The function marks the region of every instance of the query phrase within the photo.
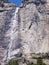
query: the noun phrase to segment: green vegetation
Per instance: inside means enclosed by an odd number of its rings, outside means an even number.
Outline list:
[[[37,62],[38,65],[41,64],[39,65],[43,64],[43,63],[42,59],[38,59]]]
[[[47,64],[43,63],[43,60],[39,58],[38,60],[37,58],[37,64],[32,64],[35,65],[45,65]]]
[[[17,60],[13,60],[13,59],[9,61],[8,64],[9,65],[19,65]]]
[[[37,59],[37,64],[32,64],[28,63],[27,65],[46,65],[45,62],[44,64],[42,59]]]
[[[37,65],[44,65],[43,60],[42,59],[38,59],[37,61]],[[46,64],[45,63],[45,65],[46,65]]]
[[[27,65],[46,65],[46,64],[42,62],[44,61],[40,58],[38,59],[37,60],[37,64],[35,64],[32,62],[28,62]],[[13,59],[9,61],[8,64],[9,65],[19,65],[18,60],[13,60]]]

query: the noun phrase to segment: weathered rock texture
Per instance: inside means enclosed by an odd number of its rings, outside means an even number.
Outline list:
[[[5,51],[7,48],[9,41],[7,37],[5,37],[5,35],[6,31],[10,28],[9,23],[10,25],[10,21],[12,17],[12,12],[14,12],[16,7],[16,5],[15,4],[7,3],[5,1],[3,9],[0,5],[0,58],[1,60],[4,56]],[[5,38],[6,38],[6,39],[5,40]]]
[[[23,49],[24,52],[22,52],[26,54],[27,53],[44,53],[49,52],[49,22],[48,24],[49,20],[49,0],[45,1],[47,0],[37,0],[39,1],[35,0],[29,0],[29,2],[23,4],[23,5],[20,9],[19,11],[20,15],[20,25],[21,37],[22,41]]]
[[[11,32],[14,36],[15,34],[15,37],[12,41],[13,44],[12,44],[14,48],[14,46],[16,42],[16,47],[22,49],[23,53],[22,51],[23,54],[27,54],[27,55],[31,53],[48,53],[49,51],[49,0],[37,0],[39,1],[35,0],[30,0],[26,2],[25,2],[21,5],[17,14],[18,14],[18,20],[17,21],[16,20],[17,16],[16,18],[13,19],[13,14],[15,13],[15,5],[7,3],[4,3],[4,8],[0,9],[1,13],[0,14],[0,45],[5,49],[7,49],[8,45],[10,42],[10,36],[7,35],[6,37],[6,32],[9,34],[12,26],[12,32]],[[17,28],[15,25],[13,29],[12,25],[13,23],[11,24],[9,23],[13,22],[14,19],[14,23],[15,22],[15,20],[17,22],[19,23],[17,24],[18,26],[19,31],[18,29],[19,32],[18,33],[19,37],[17,38],[16,35],[17,37],[16,33],[17,35]],[[15,33],[14,34],[12,33],[14,30]],[[20,39],[18,40],[17,41],[18,38]],[[19,42],[20,44],[18,44]],[[11,20],[12,18],[12,21]],[[21,45],[21,48],[20,46]]]
[[[39,2],[40,3],[36,2],[37,0],[29,0],[29,2],[23,4],[23,6],[21,6],[20,10],[19,10],[19,13],[20,13],[20,33],[21,33],[21,39],[22,41],[21,42],[23,47],[22,49],[23,49],[23,54],[26,54],[27,55],[27,58],[29,56],[30,53],[49,53],[49,0],[46,1],[46,0],[45,0],[46,2],[44,3]],[[46,63],[46,65],[49,65],[49,60],[48,61],[46,60],[46,62],[45,62],[45,60],[44,61],[45,63]],[[41,0],[44,1],[44,0]],[[35,1],[35,2],[32,1]],[[39,0],[38,0],[39,1]],[[36,3],[35,3],[36,2]],[[38,4],[37,3],[38,3]],[[33,55],[34,56],[34,55]]]

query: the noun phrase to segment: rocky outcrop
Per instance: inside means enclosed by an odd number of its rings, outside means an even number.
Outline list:
[[[8,48],[8,52],[11,48],[11,50],[18,49],[20,49],[22,52],[24,56],[26,53],[27,57],[32,53],[48,53],[49,51],[49,0],[27,0],[27,2],[24,0],[26,2],[23,2],[19,9],[19,10],[17,13],[18,8],[17,10],[15,10],[16,6],[14,4],[8,3],[4,3],[4,7],[1,7],[0,10],[0,34],[1,32],[0,37],[0,45],[5,49],[7,49]],[[12,42],[12,46],[9,45],[11,44]],[[7,37],[6,35],[7,32]],[[18,33],[18,37],[17,35]],[[11,43],[9,42],[11,41]],[[10,47],[10,49],[9,48]]]
[[[1,45],[0,50],[0,60],[4,57],[4,53],[7,48],[8,43],[6,43],[9,42],[8,38],[6,38],[5,36],[6,31],[11,27],[9,25],[11,20],[12,14],[12,12],[15,12],[16,5],[14,4],[8,3],[4,3],[4,7],[0,7],[0,47]],[[5,41],[5,37],[6,39]],[[2,52],[1,53],[1,51],[2,51]],[[7,40],[7,42],[6,41]]]
[[[48,54],[49,50],[49,23],[48,25],[49,20],[49,16],[48,11],[49,13],[49,6],[48,8],[49,3],[48,5],[49,1],[47,0],[48,1],[44,0],[37,0],[39,1],[35,0],[28,0],[26,4],[25,2],[21,7],[19,11],[20,15],[20,25],[21,37],[22,41],[23,49],[24,52],[22,52],[26,54],[31,53],[46,53],[47,52]],[[26,0],[24,0],[24,1],[25,1]]]

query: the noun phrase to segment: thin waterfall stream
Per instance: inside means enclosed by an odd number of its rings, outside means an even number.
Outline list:
[[[10,59],[12,55],[13,56],[15,53],[16,55],[19,51],[19,49],[15,50],[16,44],[17,43],[19,42],[16,42],[16,36],[18,39],[18,31],[19,33],[18,28],[18,12],[19,8],[16,8],[15,12],[13,14],[13,18],[12,16],[10,25],[11,26],[9,30],[6,32],[6,36],[10,36],[10,43],[9,43],[7,52],[5,52],[6,58]],[[17,32],[16,33],[16,31],[17,31]],[[14,44],[14,45],[13,46],[13,44]],[[4,57],[4,59],[5,59],[5,58]]]

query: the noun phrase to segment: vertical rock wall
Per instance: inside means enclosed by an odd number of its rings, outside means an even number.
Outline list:
[[[1,47],[5,49],[5,47],[7,51],[7,48],[11,40],[10,37],[10,35],[12,32],[13,31],[15,32],[12,36],[14,36],[12,49],[16,49],[14,48],[18,49],[17,48],[23,49],[20,51],[24,51],[21,53],[26,54],[27,54],[27,55],[31,53],[45,53],[49,52],[49,0],[37,0],[39,1],[35,0],[30,0],[28,1],[23,3],[18,12],[17,15],[18,13],[18,21],[17,20],[17,18],[16,20],[17,17],[13,15],[16,14],[15,15],[17,14],[15,12],[16,12],[15,9],[15,5],[7,3],[4,3],[4,8],[1,8],[0,11],[0,46],[3,46]],[[19,31],[18,34],[18,39],[17,36],[16,38],[17,34],[16,35],[17,31],[14,31],[15,30],[17,30],[17,27],[16,29],[17,25],[15,24],[14,23],[16,21],[17,22],[18,22],[18,26],[18,31]],[[14,22],[11,24],[13,24],[16,25],[14,27],[9,23]],[[12,16],[16,17],[15,18],[13,18],[14,17]],[[16,43],[16,48],[15,46]],[[12,28],[12,31],[11,30]],[[21,44],[18,44],[19,43]]]
[[[45,1],[47,0],[44,1],[44,0],[35,1],[37,0],[30,0],[26,3],[24,3],[22,7],[21,6],[19,13],[20,11],[20,21],[21,19],[20,24],[21,38],[22,39],[23,51],[24,54],[33,53],[44,53],[49,52],[49,23],[48,25],[49,19],[49,0]]]
[[[1,60],[4,56],[4,53],[7,49],[8,43],[9,45],[10,37],[9,36],[5,36],[7,31],[9,30],[11,21],[12,15],[13,17],[12,13],[15,12],[15,8],[16,8],[14,4],[6,3],[4,3],[4,7],[2,7],[4,8],[0,7],[0,58]]]

